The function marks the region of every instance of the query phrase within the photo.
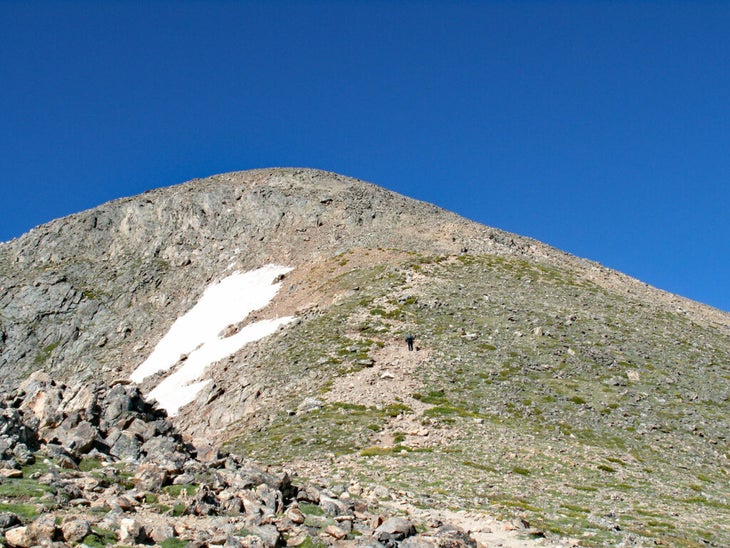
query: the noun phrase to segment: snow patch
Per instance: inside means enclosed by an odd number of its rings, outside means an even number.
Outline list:
[[[221,336],[224,329],[243,320],[252,312],[266,306],[279,291],[282,283],[273,283],[279,276],[288,273],[293,268],[277,265],[269,265],[246,273],[236,272],[207,288],[198,302],[192,309],[177,319],[149,356],[130,376],[131,380],[138,383],[151,375],[168,370],[186,356],[182,365],[149,393],[171,416],[176,414],[181,407],[194,400],[200,392],[211,380],[200,380],[207,366],[235,353],[247,344],[272,334],[281,326],[292,321],[293,316],[259,321],[248,325],[229,337]]]

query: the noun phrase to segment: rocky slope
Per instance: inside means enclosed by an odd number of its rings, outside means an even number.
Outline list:
[[[308,170],[265,170],[212,177],[123,199],[44,225],[15,240],[0,245],[0,308],[2,314],[0,367],[7,379],[19,379],[38,368],[75,376],[117,375],[128,360],[140,359],[162,330],[195,302],[206,285],[232,264],[243,271],[271,262],[303,266],[357,247],[390,247],[441,252],[457,252],[486,230],[451,214],[367,184],[331,174]],[[504,241],[508,237],[493,230],[494,241]]]
[[[577,537],[585,546],[654,542],[727,545],[728,541],[728,395],[730,352],[730,318],[723,312],[657,290],[638,281],[531,240],[493,229],[360,181],[313,170],[270,169],[214,176],[120,200],[44,225],[0,247],[0,374],[10,388],[37,370],[74,385],[89,380],[104,384],[130,377],[178,318],[200,301],[205,289],[234,271],[246,272],[272,263],[290,267],[275,298],[221,335],[226,337],[258,321],[293,315],[295,322],[211,365],[206,374],[213,381],[173,419],[187,443],[203,447],[203,441],[227,442],[229,449],[331,486],[357,481],[360,489],[387,491],[387,498],[412,510],[452,507],[526,519],[551,538]],[[415,333],[417,350],[409,353],[402,342],[405,333]],[[146,394],[161,381],[159,375],[144,379],[140,389]]]
[[[400,510],[381,504],[375,491],[365,491],[356,481],[333,491],[314,483],[295,485],[286,472],[266,470],[232,455],[222,455],[211,445],[197,451],[184,443],[164,414],[145,401],[137,388],[118,384],[110,388],[91,385],[68,386],[51,380],[46,374],[36,373],[0,401],[0,497],[0,532],[5,543],[12,547],[126,544],[130,545],[260,547],[334,544],[350,537],[350,545],[369,545],[425,547],[445,546],[474,548],[480,543],[495,541],[511,546],[529,546],[537,543],[518,539],[530,533],[523,521],[495,531],[497,523],[472,515],[468,530],[458,526],[465,518],[455,514],[447,524],[435,513],[421,514],[417,526]]]

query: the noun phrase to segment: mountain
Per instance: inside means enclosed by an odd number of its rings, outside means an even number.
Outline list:
[[[728,545],[728,387],[730,383],[730,316],[530,239],[491,228],[358,180],[310,169],[266,169],[213,176],[119,200],[43,225],[0,247],[0,375],[9,390],[38,370],[66,383],[134,381],[172,415],[175,424],[193,446],[215,441],[236,452],[330,485],[349,484],[382,489],[382,496],[412,508],[459,508],[524,519],[552,538],[574,537],[583,545],[663,543],[673,545]],[[415,336],[415,350],[408,351],[404,337]]]

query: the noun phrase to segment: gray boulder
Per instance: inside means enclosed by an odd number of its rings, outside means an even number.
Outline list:
[[[76,458],[80,458],[87,453],[93,448],[99,437],[98,429],[89,422],[84,420],[75,425],[69,424],[65,420],[55,431],[55,436],[60,442],[63,447]]]
[[[137,520],[129,518],[122,518],[119,523],[119,542],[123,544],[142,544],[148,542],[149,538],[145,527]]]
[[[148,535],[152,541],[157,544],[160,544],[165,541],[177,537],[173,526],[169,523],[165,523],[156,525],[150,529]]]
[[[339,516],[349,514],[349,508],[347,504],[340,500],[321,494],[319,500],[319,506],[326,513],[332,516]]]
[[[80,543],[91,531],[91,527],[89,521],[81,518],[69,518],[61,524],[61,531],[64,540],[69,543]]]
[[[147,462],[139,465],[133,480],[136,488],[141,491],[157,491],[167,484],[169,479],[169,474],[166,470],[154,463]]]
[[[379,542],[387,546],[394,546],[401,541],[416,534],[415,526],[406,518],[398,517],[391,517],[374,530],[374,534]]]
[[[22,466],[34,463],[35,462],[35,458],[33,454],[26,444],[19,441],[12,449],[12,454],[16,461]]]
[[[437,530],[433,536],[437,539],[438,546],[442,548],[477,548],[477,542],[465,531],[453,525],[444,525]]]
[[[0,512],[0,531],[4,531],[10,528],[15,526],[20,525],[21,521],[19,517],[15,514],[11,512]]]
[[[60,531],[56,524],[54,515],[50,513],[46,513],[35,519],[28,527],[27,532],[34,544],[45,545],[49,543],[60,539]]]
[[[29,548],[34,544],[28,532],[28,528],[25,526],[20,526],[18,527],[13,527],[5,532],[5,539],[4,539],[8,546],[16,548]]]
[[[122,460],[133,461],[138,461],[140,454],[140,446],[139,442],[134,435],[122,431],[108,451],[110,454]]]
[[[280,533],[274,525],[251,525],[248,529],[252,535],[259,538],[263,542],[263,546],[267,548],[278,548],[285,545],[285,543]]]

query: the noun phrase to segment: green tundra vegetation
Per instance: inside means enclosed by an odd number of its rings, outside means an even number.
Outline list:
[[[318,461],[366,484],[376,482],[407,493],[415,504],[482,509],[505,516],[519,515],[553,533],[580,538],[585,545],[611,545],[631,534],[675,545],[701,545],[706,541],[728,543],[728,387],[730,379],[729,336],[710,325],[695,324],[683,314],[612,291],[569,272],[512,258],[485,255],[433,256],[411,254],[399,263],[352,269],[326,283],[344,295],[336,304],[307,319],[275,343],[279,351],[264,358],[264,385],[285,387],[279,410],[231,442],[230,446],[267,463],[280,464],[301,460]],[[413,374],[420,388],[407,397],[426,405],[417,418],[440,441],[419,450],[410,449],[408,436],[400,433],[397,444],[387,447],[372,446],[371,438],[400,413],[414,413],[408,403],[393,401],[390,406],[330,402],[308,413],[291,413],[306,398],[329,393],[334,380],[372,365],[374,350],[401,343],[408,332],[417,333],[417,343],[429,356]]]

